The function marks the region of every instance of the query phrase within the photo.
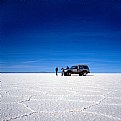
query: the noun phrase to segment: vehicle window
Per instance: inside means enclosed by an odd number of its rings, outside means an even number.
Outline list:
[[[79,66],[79,69],[83,69],[83,67],[81,66]]]
[[[84,66],[84,69],[88,69],[88,66]]]
[[[72,66],[71,69],[77,69],[77,66]]]

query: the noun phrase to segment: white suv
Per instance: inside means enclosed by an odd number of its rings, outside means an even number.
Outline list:
[[[86,65],[74,65],[76,66],[72,66],[72,67],[68,69],[64,69],[64,76],[71,76],[71,74],[79,74],[79,76],[85,76],[89,73],[90,73],[89,67]]]

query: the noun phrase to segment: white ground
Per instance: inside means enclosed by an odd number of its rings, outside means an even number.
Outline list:
[[[65,77],[60,75],[55,77],[55,74],[32,74],[1,74],[1,82],[0,80],[1,86],[1,120],[4,121],[121,121],[121,74],[91,74],[87,76],[76,76]]]

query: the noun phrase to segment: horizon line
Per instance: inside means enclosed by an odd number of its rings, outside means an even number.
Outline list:
[[[1,73],[57,73],[55,72],[47,72],[41,71],[43,72],[0,72]],[[93,73],[121,73],[121,72],[90,72]],[[62,72],[57,72],[60,73]]]

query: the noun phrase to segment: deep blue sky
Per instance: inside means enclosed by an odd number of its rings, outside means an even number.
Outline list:
[[[85,64],[89,65],[91,72],[121,72],[121,0],[1,0],[0,5],[0,58],[0,71],[9,72],[26,72],[55,71],[56,66],[60,68],[77,64]]]

